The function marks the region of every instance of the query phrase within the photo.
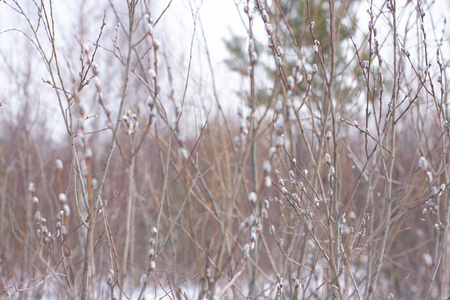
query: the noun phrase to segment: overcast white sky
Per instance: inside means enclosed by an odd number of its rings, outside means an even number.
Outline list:
[[[191,39],[194,32],[194,20],[192,14],[198,12],[198,16],[193,51],[193,59],[191,75],[192,92],[198,90],[199,82],[202,82],[202,94],[197,96],[207,97],[212,95],[210,74],[206,60],[201,24],[205,34],[214,68],[218,90],[228,99],[235,98],[235,93],[240,87],[229,83],[239,81],[239,77],[235,74],[231,73],[224,63],[229,54],[223,45],[223,41],[230,38],[234,34],[245,36],[246,32],[240,18],[234,0],[213,0],[197,1],[173,0],[160,22],[155,28],[155,32],[158,37],[168,49],[162,49],[172,55],[173,69],[174,75],[186,76]],[[49,77],[46,69],[40,66],[38,53],[25,38],[23,34],[9,29],[19,29],[29,33],[25,19],[12,11],[5,3],[0,2],[0,50],[3,55],[3,60],[8,62],[13,69],[26,69],[27,58],[34,57],[34,78],[30,79],[39,91],[48,89],[41,81]],[[65,58],[69,59],[74,64],[78,63],[79,50],[74,37],[80,37],[80,10],[82,6],[82,1],[54,1],[55,16],[58,45]],[[17,101],[21,101],[17,96],[15,77],[8,76],[6,67],[1,69],[0,77],[5,84],[0,84],[0,95],[4,103],[1,113],[10,114],[15,110]],[[99,8],[102,2],[107,7],[107,1],[84,1],[87,27],[86,38],[91,41],[97,36],[104,10]],[[115,16],[111,9],[107,9],[107,26],[102,40],[104,47],[111,49],[112,43],[112,34],[116,21]],[[49,105],[40,106],[41,111],[61,125],[59,109],[53,100]],[[151,11],[153,19],[157,19],[170,2],[169,0],[162,1],[151,1]],[[37,18],[36,9],[30,0],[18,1],[34,22]],[[117,5],[118,11],[126,9]],[[50,91],[49,97],[53,98],[54,94]],[[181,88],[184,80],[179,80]],[[44,34],[42,26],[39,31]],[[184,64],[179,65],[180,59]],[[125,13],[120,16],[125,18]],[[101,58],[101,52],[97,55]],[[11,0],[7,3],[13,4]]]
[[[224,62],[229,55],[223,44],[224,39],[229,39],[233,34],[246,37],[246,30],[240,18],[238,10],[242,13],[242,8],[246,1],[242,0],[174,0],[159,24],[155,27],[155,31],[169,52],[181,57],[172,61],[177,62],[182,61],[182,64],[172,66],[180,76],[185,76],[189,55],[189,47],[194,29],[192,13],[199,12],[199,18],[204,30],[215,72],[216,82],[222,101],[229,104],[231,111],[236,110],[235,106],[239,98],[234,94],[243,85],[238,75],[229,71]],[[67,56],[78,57],[80,49],[73,49],[75,35],[79,34],[79,13],[82,1],[55,1],[55,8],[58,12],[55,16],[61,27],[60,34],[63,41],[60,45],[63,49],[63,53]],[[212,96],[209,69],[205,59],[204,44],[199,23],[197,24],[193,56],[193,63],[191,79],[192,83],[191,97],[207,98]],[[13,66],[25,67],[26,58],[32,55],[38,56],[25,46],[30,44],[23,39],[23,35],[17,32],[9,32],[0,34],[0,50],[2,54],[0,61],[6,61]],[[4,100],[4,106],[0,113],[11,112],[14,106],[9,99],[24,100],[15,98],[14,82],[7,70],[4,66],[1,70],[0,99]],[[14,13],[1,1],[0,6],[0,32],[13,28],[27,28],[24,19]],[[445,14],[449,13],[449,2],[445,0],[437,0],[432,7],[432,15],[427,16],[430,26],[432,20],[438,29],[436,33],[440,34]],[[98,9],[99,1],[85,1],[85,7],[88,17],[87,23],[92,23],[92,31],[97,33],[103,11]],[[40,92],[43,87],[41,78],[47,78],[46,70],[35,66],[40,62],[36,61],[32,64],[36,71],[34,81],[36,85],[35,92]],[[168,4],[170,0],[151,1],[153,18],[157,18]],[[254,29],[256,38],[265,44],[266,37],[262,23],[256,18]],[[107,10],[108,26],[110,30],[115,27],[114,15],[110,9]],[[361,14],[365,14],[369,1],[359,1]],[[57,106],[45,108],[56,118],[62,118],[53,112],[58,112]],[[107,47],[111,46],[110,35],[103,39]],[[20,1],[26,9],[31,0]],[[36,15],[35,8],[28,9],[32,16]],[[407,0],[397,0],[398,4],[403,5]],[[367,31],[367,25],[362,23],[361,28]],[[447,39],[445,47],[449,47]],[[242,45],[245,50],[247,45]],[[203,89],[199,90],[199,84]],[[87,35],[92,37],[96,34]],[[377,3],[382,1],[373,1]]]

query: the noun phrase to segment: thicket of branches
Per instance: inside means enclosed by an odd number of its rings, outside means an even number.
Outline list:
[[[447,70],[449,45],[443,17],[430,14],[436,5],[433,1],[237,1],[245,38],[236,38],[221,46],[231,51],[226,64],[240,76],[242,89],[236,91],[237,103],[227,103],[232,96],[221,93],[213,52],[218,46],[209,44],[200,18],[201,2],[185,1],[191,15],[190,45],[182,52],[188,53],[183,65],[163,36],[172,34],[160,25],[172,8],[170,0],[157,13],[147,0],[110,1],[105,6],[82,3],[76,36],[67,37],[63,14],[53,1],[31,1],[5,0],[0,5],[16,22],[1,30],[0,41],[17,41],[19,51],[14,55],[1,48],[3,85],[2,90],[0,153],[0,278],[2,297],[29,299],[59,298],[64,299],[221,299],[226,298],[247,299],[441,299],[450,295],[449,227],[450,211],[448,149],[450,135]],[[207,80],[198,82],[192,61],[199,50]],[[63,134],[53,134],[55,124],[64,124]],[[59,123],[50,120],[56,113]],[[264,30],[264,38],[254,36]]]

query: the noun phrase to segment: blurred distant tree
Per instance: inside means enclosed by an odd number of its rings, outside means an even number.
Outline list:
[[[329,61],[331,54],[330,22],[328,1],[321,0],[317,1],[298,1],[282,0],[280,1],[262,1],[272,26],[274,44],[281,47],[283,62],[288,73],[295,69],[296,65],[311,66],[318,63],[318,56],[314,55],[314,45],[317,45],[323,61]],[[354,34],[357,22],[356,9],[353,9],[355,2],[341,1],[336,1],[335,6],[339,8],[339,13],[335,19],[335,35],[337,47],[333,50],[334,54],[335,68],[347,69],[345,57],[346,53],[345,49],[351,46],[347,34]],[[245,77],[249,75],[249,55],[246,46],[249,38],[235,35],[230,39],[225,41],[226,48],[230,53],[230,58],[226,60],[228,67]],[[264,71],[266,75],[258,74],[258,76],[275,81],[280,78],[277,74],[277,69],[271,56],[267,41],[259,40],[256,36],[254,45],[257,56],[266,58],[269,53],[269,59],[258,59],[258,71]],[[257,91],[256,104],[265,104],[272,96],[265,88]],[[253,19],[253,24],[261,19],[256,9]],[[305,92],[305,85],[298,85],[300,91]],[[304,76],[303,81],[307,81],[307,76],[304,69],[302,72]],[[350,24],[347,28],[340,26],[343,22]],[[248,32],[248,24],[244,23]],[[276,87],[272,89],[280,92]],[[343,89],[342,84],[338,88]],[[303,80],[300,75],[299,81]]]

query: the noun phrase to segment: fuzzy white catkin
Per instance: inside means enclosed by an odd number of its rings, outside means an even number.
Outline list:
[[[63,207],[64,211],[64,212],[67,217],[70,216],[70,207],[66,204],[65,203]]]
[[[263,165],[263,170],[266,174],[270,173],[271,169],[271,165],[269,160],[266,160]]]
[[[281,56],[282,54],[282,49],[279,45],[276,49],[276,52],[278,56]]]
[[[428,253],[424,253],[422,257],[424,264],[428,267],[430,267],[432,265],[433,261],[432,256]]]
[[[257,194],[255,192],[251,192],[248,197],[248,200],[252,205],[256,203],[257,199]]]
[[[314,45],[313,48],[314,53],[317,54],[318,54],[318,46],[316,45]]]
[[[278,57],[277,55],[276,60],[276,64],[277,66],[281,66],[282,65],[282,61],[279,55]]]
[[[92,70],[95,76],[98,75],[99,71],[98,66],[96,63],[93,63],[92,66]]]
[[[161,43],[157,38],[156,40],[155,38],[154,43],[155,50],[158,50],[160,47]]]
[[[149,96],[147,99],[147,104],[149,107],[153,107],[154,103],[154,101],[153,97]]]
[[[426,158],[422,156],[421,158],[420,156],[419,163],[419,167],[423,170],[427,168],[427,163]]]
[[[335,173],[335,168],[332,166],[330,166],[329,170],[329,174],[332,175],[336,174]]]
[[[278,100],[275,105],[274,109],[275,113],[279,114],[282,110],[283,109],[283,105],[281,101],[279,100]],[[288,78],[288,87],[289,85],[289,76]]]
[[[149,35],[153,35],[154,30],[153,26],[149,23],[147,23],[146,33]]]
[[[63,164],[61,160],[59,159],[57,159],[56,162],[56,169],[58,170],[62,170],[63,168]]]
[[[251,214],[246,220],[246,222],[245,220],[246,225],[251,225],[253,224],[255,219],[254,218],[253,214]]]
[[[59,196],[59,201],[64,202],[66,202],[67,198],[65,194],[64,193],[60,193]]]
[[[284,142],[283,136],[278,136],[276,140],[276,145],[279,147],[283,146]]]
[[[268,35],[271,35],[272,33],[272,28],[271,24],[266,22],[265,25],[266,33],[267,31]]]
[[[93,153],[91,148],[87,148],[85,153],[85,157],[88,158],[92,158]]]
[[[153,258],[155,250],[153,249],[155,248],[151,248],[148,252],[148,256],[151,258]]]
[[[271,186],[272,185],[272,181],[270,177],[269,176],[265,176],[264,181],[264,186],[267,188]]]
[[[433,176],[431,172],[429,171],[427,171],[426,174],[426,178],[427,182],[430,182],[431,183],[433,179]]]
[[[272,159],[276,152],[276,148],[274,147],[270,147],[269,152],[269,159]]]
[[[153,81],[156,77],[156,73],[154,69],[150,69],[149,72],[150,77]]]
[[[266,209],[267,208],[263,208],[261,212],[261,216],[263,219],[267,219],[268,217],[268,213]]]
[[[295,82],[294,77],[292,76],[288,76],[287,79],[287,86],[288,90],[292,90],[294,86]]]
[[[295,174],[293,170],[289,170],[289,176],[291,179],[295,178]]]
[[[252,64],[256,63],[258,57],[256,52],[254,51],[252,51],[251,54],[251,62]]]
[[[263,21],[267,23],[268,21],[269,23],[269,17],[265,10],[263,10],[262,13],[262,17]]]

